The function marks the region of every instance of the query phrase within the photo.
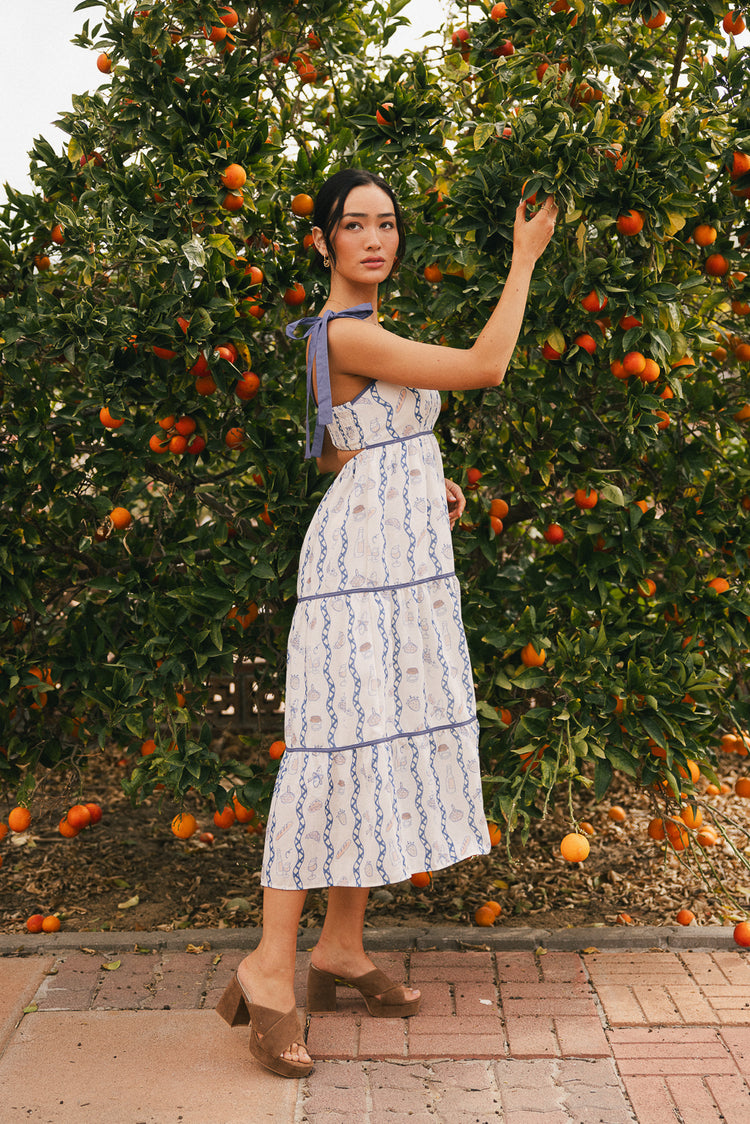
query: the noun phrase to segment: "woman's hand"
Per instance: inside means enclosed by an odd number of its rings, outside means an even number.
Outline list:
[[[521,201],[517,209],[514,226],[514,255],[535,263],[547,246],[554,232],[558,209],[552,197],[548,197],[540,208],[529,221],[526,217],[527,201]]]
[[[461,488],[457,484],[445,478],[445,485],[450,524],[451,530],[453,528],[465,510],[466,500]]]

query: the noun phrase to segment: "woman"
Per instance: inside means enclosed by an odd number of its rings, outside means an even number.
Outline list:
[[[434,870],[490,850],[478,762],[478,726],[449,529],[464,507],[460,489],[443,479],[440,453],[432,429],[440,410],[440,392],[495,386],[502,382],[520,331],[533,267],[553,234],[556,208],[550,199],[529,222],[522,202],[516,215],[512,264],[501,299],[474,345],[468,350],[429,345],[396,336],[377,323],[378,285],[388,279],[404,252],[404,227],[394,193],[380,177],[351,168],[335,174],[319,191],[314,214],[313,242],[330,274],[330,294],[319,315],[299,322],[308,328],[308,395],[314,393],[319,408],[311,450],[308,424],[306,455],[316,455],[320,469],[338,472],[308,528],[301,555],[297,605],[289,639],[285,723],[285,747],[267,827],[262,882],[265,888],[263,934],[220,1002],[219,1011],[231,1024],[252,1021],[250,1050],[261,1063],[284,1076],[305,1076],[312,1066],[296,1015],[293,986],[298,925],[307,888],[329,886],[327,911],[308,976],[308,1009],[335,1010],[337,981],[360,990],[372,1015],[402,1017],[418,1012],[420,992],[393,982],[372,964],[361,943],[369,887],[403,880],[416,871]]]

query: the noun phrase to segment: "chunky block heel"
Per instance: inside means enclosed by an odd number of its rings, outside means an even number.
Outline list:
[[[307,1076],[313,1070],[313,1063],[287,1060],[280,1056],[295,1043],[300,1044],[304,1043],[304,1036],[295,1007],[285,1013],[253,1004],[243,990],[236,974],[218,1001],[216,1011],[230,1026],[251,1025],[249,1049],[253,1057],[268,1070],[284,1077],[299,1078]]]
[[[232,1027],[240,1025],[249,1025],[250,1019],[248,1004],[241,987],[236,973],[232,980],[223,993],[216,1007],[216,1012]]]
[[[403,985],[397,984],[381,970],[376,968],[358,977],[349,979],[317,969],[311,963],[308,974],[307,995],[307,1009],[311,1012],[337,1011],[336,986],[352,988],[360,992],[371,1016],[395,1018],[416,1015],[419,1011],[421,996],[411,1000],[403,1000],[402,993]]]
[[[307,983],[307,1009],[311,1012],[328,1012],[337,1010],[336,980],[335,975],[319,970],[310,964]]]

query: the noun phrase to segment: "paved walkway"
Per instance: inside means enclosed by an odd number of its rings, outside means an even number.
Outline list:
[[[370,936],[369,943],[379,964],[423,991],[422,1014],[406,1020],[371,1019],[358,996],[341,1000],[337,1014],[309,1016],[307,1042],[317,1067],[306,1081],[283,1080],[258,1067],[246,1051],[247,1028],[229,1029],[212,1010],[256,932],[233,930],[0,937],[0,1121],[44,1124],[257,1124],[492,1124],[746,1124],[750,1119],[750,955],[733,946],[730,929],[574,929],[555,933],[503,929],[466,941],[467,930],[395,930]],[[302,1008],[308,953],[299,953],[298,1002]]]

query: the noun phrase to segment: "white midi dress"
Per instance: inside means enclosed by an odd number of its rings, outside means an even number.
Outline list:
[[[268,818],[261,881],[267,887],[294,889],[328,886],[369,886],[401,881],[418,871],[433,871],[491,850],[482,798],[473,679],[461,616],[460,590],[455,571],[441,455],[432,429],[440,411],[440,393],[374,381],[352,401],[331,408],[327,366],[327,321],[335,315],[366,316],[372,311],[368,305],[298,322],[310,327],[310,364],[315,354],[320,405],[313,454],[320,448],[324,423],[336,448],[362,450],[344,466],[323,497],[305,536],[299,566],[298,599],[288,641],[285,705],[285,744]]]

